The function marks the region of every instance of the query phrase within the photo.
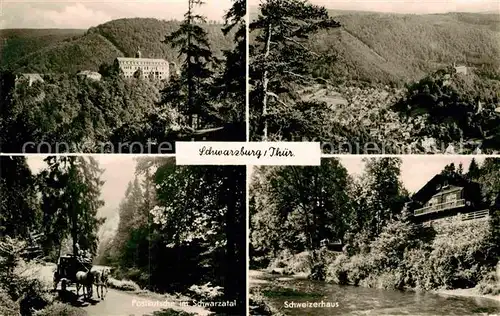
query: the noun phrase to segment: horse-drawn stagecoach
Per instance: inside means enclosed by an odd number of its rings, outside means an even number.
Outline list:
[[[93,285],[95,285],[98,298],[104,299],[104,287],[107,293],[107,284],[110,271],[108,268],[102,270],[94,269],[93,268],[91,259],[83,257],[71,255],[64,255],[59,258],[56,269],[54,273],[54,290],[56,290],[59,283],[61,283],[61,291],[67,291],[67,287],[73,284],[76,284],[76,293],[78,297],[80,287],[83,287],[83,295],[87,294],[87,298],[92,298],[93,292]],[[99,294],[99,287],[101,291]]]
[[[77,283],[77,272],[81,271],[89,273],[92,269],[92,265],[91,261],[85,258],[71,255],[65,255],[60,257],[58,261],[56,270],[54,273],[54,288],[56,289],[60,281],[61,284],[61,290],[65,291],[69,285]]]

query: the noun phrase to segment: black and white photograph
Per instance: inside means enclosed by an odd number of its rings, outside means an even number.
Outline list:
[[[456,315],[500,315],[500,158],[460,156],[411,156],[377,157],[351,155],[347,157],[322,159],[321,166],[253,166],[249,171],[251,179],[249,195],[250,223],[250,237],[249,306],[251,315]]]
[[[6,1],[0,5],[0,153],[115,153],[158,154],[175,153],[175,141],[246,141],[246,0],[225,0],[204,2],[200,0],[124,1]]]
[[[73,156],[31,156],[0,156],[0,315],[5,316],[137,316],[246,315],[246,268],[247,260],[246,221],[246,166],[178,166],[172,157],[142,157],[127,155]]]
[[[460,154],[487,154],[498,153],[500,148],[500,7],[497,0],[452,0],[448,1],[416,0],[249,0],[250,136],[251,141],[320,141],[326,154],[418,154],[437,153]]]

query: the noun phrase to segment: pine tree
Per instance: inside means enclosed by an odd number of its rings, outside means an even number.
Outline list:
[[[212,80],[214,75],[213,71],[216,60],[212,53],[208,40],[208,34],[201,24],[206,23],[206,18],[194,12],[195,7],[203,4],[202,0],[188,0],[188,9],[181,24],[179,29],[167,36],[163,42],[179,49],[179,56],[184,57],[181,68],[181,76],[163,92],[168,95],[172,93],[172,89],[177,90],[176,99],[165,100],[177,106],[182,112],[188,116],[190,125],[194,128],[200,127],[200,120],[209,120],[211,114],[209,105],[210,95]],[[179,85],[182,89],[182,92],[179,91]]]
[[[36,194],[36,179],[32,174],[26,161],[26,157],[20,156],[11,157],[7,156],[0,156],[0,237],[7,235],[13,237],[27,238],[30,231],[37,230],[40,225],[39,206]]]
[[[60,248],[63,240],[70,236],[72,240],[74,254],[76,250],[76,243],[80,244],[81,250],[88,250],[94,255],[97,249],[97,229],[103,223],[103,219],[97,217],[97,210],[105,204],[100,198],[100,191],[103,183],[100,179],[102,171],[94,158],[67,156],[56,157],[50,156],[44,160],[48,163],[48,168],[42,171],[40,176],[44,183],[44,188],[42,192],[42,203],[45,239],[45,246],[56,245]]]
[[[250,31],[256,33],[255,43],[251,48],[252,61],[250,61],[251,71],[250,75],[253,88],[251,98],[252,110],[257,118],[258,131],[265,141],[268,136],[268,125],[267,116],[271,105],[289,106],[281,98],[281,94],[296,99],[290,94],[297,85],[309,84],[315,81],[311,65],[318,62],[324,58],[307,47],[307,40],[310,35],[322,29],[327,29],[339,27],[339,23],[330,18],[326,8],[311,4],[306,0],[265,0],[260,6],[261,13],[257,19],[250,24]]]
[[[225,59],[223,72],[217,79],[215,84],[219,95],[223,101],[223,106],[218,109],[219,115],[223,121],[241,123],[245,121],[246,87],[246,25],[245,21],[246,11],[246,0],[233,0],[233,5],[229,11],[225,14],[225,25],[222,30],[225,35],[229,36],[235,28],[234,37],[235,47],[231,50],[226,50],[223,52]]]
[[[467,174],[467,178],[471,180],[476,180],[480,175],[480,170],[479,166],[474,158],[471,161]]]

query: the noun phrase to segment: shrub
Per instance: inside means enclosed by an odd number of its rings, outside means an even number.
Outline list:
[[[27,279],[23,280],[19,277],[17,282],[20,282],[21,297],[19,302],[21,314],[24,315],[30,315],[33,310],[41,310],[52,303],[54,298],[49,291],[41,281],[37,279]]]
[[[88,315],[86,311],[80,308],[74,307],[70,305],[59,303],[55,303],[57,304],[52,305],[37,313],[36,312],[36,316],[84,316]]]
[[[439,233],[431,244],[432,250],[429,257],[435,277],[437,287],[454,288],[463,288],[474,287],[493,266],[494,259],[491,258],[489,250],[491,246],[489,242],[490,234],[488,223],[481,221],[475,221],[463,222],[459,220],[454,220],[447,224],[437,228]]]
[[[333,263],[338,255],[336,252],[330,251],[325,248],[322,248],[317,252],[316,259],[312,264],[311,272],[308,278],[315,280],[325,280],[328,274],[327,270],[329,266]]]
[[[124,291],[139,291],[142,289],[136,283],[130,280],[119,280],[110,277],[108,281],[109,287]]]
[[[466,288],[476,286],[493,266],[495,260],[491,240],[489,227],[487,221],[472,221],[464,222],[458,219],[445,223],[439,224],[433,232],[420,231],[409,223],[402,221],[393,221],[384,227],[383,231],[370,245],[370,251],[352,255],[340,254],[326,269],[326,281],[342,284],[349,284],[380,288],[393,289],[409,288],[427,290],[439,288]],[[483,291],[496,292],[496,288],[490,282],[484,281]]]
[[[10,296],[4,291],[0,289],[0,315],[5,316],[18,316],[20,313],[20,309],[19,304],[12,300]]]
[[[267,316],[267,315],[272,316],[270,315],[277,316],[282,316],[282,314],[275,308],[267,303],[264,295],[258,290],[252,289],[249,296],[250,315]]]
[[[436,287],[435,275],[434,274],[433,267],[429,258],[430,256],[430,250],[426,248],[420,247],[422,248],[408,249],[405,251],[403,260],[404,282],[406,287],[413,288],[419,290],[429,290]]]
[[[312,260],[311,255],[310,253],[305,251],[294,255],[289,258],[286,262],[286,266],[284,272],[286,274],[308,273],[307,274],[311,273],[312,267]]]
[[[346,266],[349,261],[349,257],[345,254],[339,254],[335,259],[332,264],[327,267],[326,272],[325,281],[340,284],[348,284],[348,271]]]
[[[268,268],[270,270],[279,269],[283,269],[283,274],[292,274],[303,273],[310,274],[313,264],[310,252],[306,252],[306,251],[294,254],[290,250],[285,250],[280,253],[276,259],[271,262]]]
[[[491,273],[486,274],[477,286],[479,293],[486,295],[500,295],[500,280],[496,273],[493,271],[489,272]]]
[[[193,285],[188,289],[189,291],[195,299],[203,301],[213,301],[217,298],[223,296],[223,288],[220,286],[212,286],[210,282],[200,286],[198,285]]]

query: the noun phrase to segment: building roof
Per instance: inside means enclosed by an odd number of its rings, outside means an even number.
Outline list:
[[[21,77],[28,78],[34,80],[38,80],[43,81],[43,79],[41,75],[37,73],[23,73],[18,76]]]
[[[100,75],[100,73],[95,71],[88,70],[85,70],[78,72],[78,74],[91,75]]]
[[[480,191],[480,186],[478,183],[470,181],[464,178],[458,176],[456,177],[447,176],[447,175],[438,174],[430,180],[418,191],[412,196],[412,201],[426,202],[434,195],[438,192],[438,184],[442,185],[445,181],[450,185],[467,188],[471,188],[474,190]]]
[[[117,60],[120,61],[138,61],[136,62],[142,61],[142,62],[146,61],[151,62],[167,62],[168,64],[168,61],[164,59],[160,59],[142,58],[137,58],[121,57],[117,57]]]

